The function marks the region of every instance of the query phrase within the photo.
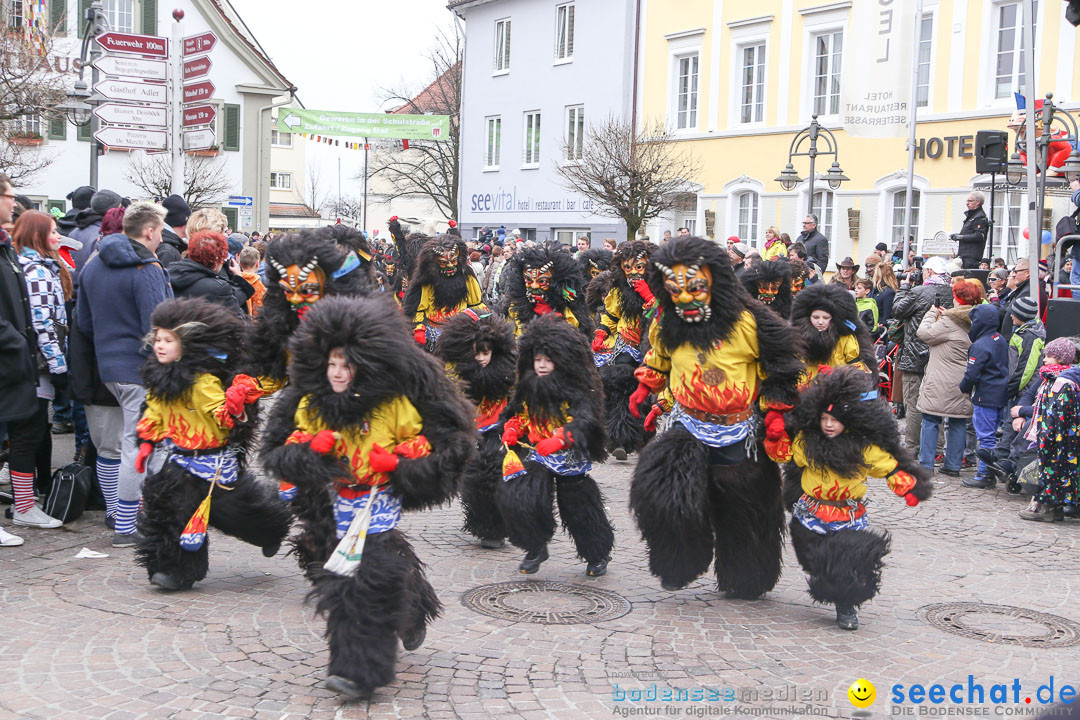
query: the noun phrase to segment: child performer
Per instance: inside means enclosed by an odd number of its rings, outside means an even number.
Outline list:
[[[560,517],[575,543],[578,556],[587,562],[586,574],[593,577],[605,574],[613,542],[613,528],[605,512],[601,492],[589,473],[591,462],[605,459],[603,398],[600,380],[585,336],[553,312],[531,321],[519,344],[517,385],[504,417],[502,440],[508,449],[504,463],[504,476],[496,495],[512,543],[528,552],[518,567],[521,574],[534,574],[548,557],[547,545],[554,533],[555,522],[552,510],[553,493],[557,496]],[[518,453],[522,448],[529,451],[522,462]]]
[[[288,509],[279,502],[274,489],[257,481],[246,469],[246,448],[255,424],[250,414],[251,406],[261,395],[252,377],[233,374],[240,358],[243,321],[234,313],[199,298],[169,300],[157,306],[151,316],[153,352],[141,372],[147,389],[146,407],[136,429],[141,443],[135,470],[145,472],[147,458],[156,446],[167,454],[161,469],[146,478],[138,532],[143,536],[136,549],[136,562],[146,568],[151,583],[166,591],[185,590],[206,576],[208,569],[207,524],[260,548],[267,557],[275,555],[292,522]]]
[[[787,429],[795,435],[789,447],[776,454],[792,458],[793,462],[785,467],[785,497],[793,515],[790,525],[791,539],[799,562],[808,575],[809,593],[816,602],[836,604],[836,623],[844,630],[858,629],[857,608],[878,593],[883,557],[889,552],[889,535],[869,530],[865,502],[867,477],[883,477],[891,490],[913,507],[931,495],[930,471],[921,467],[900,444],[895,421],[886,402],[879,398],[872,379],[856,367],[842,367],[820,375],[803,391],[799,406],[788,416]],[[788,444],[785,436],[779,443]]]
[[[445,376],[444,369],[415,344],[401,314],[383,294],[364,299],[328,298],[320,301],[306,315],[290,345],[289,385],[274,407],[264,435],[263,464],[270,473],[295,485],[296,494],[290,506],[301,524],[294,545],[302,568],[314,586],[317,611],[326,617],[330,655],[328,688],[351,697],[361,697],[393,681],[398,639],[408,651],[418,648],[426,636],[426,626],[442,608],[411,545],[397,527],[403,510],[421,509],[446,502],[456,491],[475,444],[471,409]]]
[[[869,332],[859,319],[857,307],[851,292],[841,285],[818,283],[801,290],[793,301],[791,323],[804,341],[806,370],[800,381],[800,386],[805,386],[825,367],[833,368],[849,364],[859,366],[867,373],[877,365]]]

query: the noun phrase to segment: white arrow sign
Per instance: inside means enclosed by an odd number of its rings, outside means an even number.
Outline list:
[[[214,131],[208,128],[194,130],[184,130],[182,134],[184,150],[202,150],[212,148],[216,143],[216,139]]]
[[[282,119],[282,122],[290,128],[294,128],[302,124],[302,121],[299,116],[290,113]]]
[[[94,64],[96,68],[108,75],[154,80],[167,80],[167,67],[166,62],[162,61],[112,55],[108,55],[98,59]]]
[[[114,124],[133,125],[147,127],[168,127],[168,111],[163,106],[127,105],[116,103],[107,103],[94,108],[93,113],[105,123]]]
[[[163,104],[167,102],[167,86],[163,84],[154,84],[143,82],[132,82],[116,80],[105,80],[95,85],[95,90],[105,97],[109,99]]]
[[[163,150],[167,148],[167,132],[156,130],[146,130],[135,128],[108,126],[93,134],[96,140],[109,147],[118,148],[152,150]]]

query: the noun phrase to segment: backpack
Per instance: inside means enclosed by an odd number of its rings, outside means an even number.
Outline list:
[[[68,523],[78,519],[84,513],[92,485],[92,469],[79,463],[70,463],[56,470],[52,478],[52,486],[43,506],[43,511],[49,516]]]
[[[1078,210],[1071,214],[1061,218],[1056,225],[1055,230],[1055,238],[1058,240],[1068,235],[1080,234],[1080,220],[1077,219],[1080,214],[1080,207]]]

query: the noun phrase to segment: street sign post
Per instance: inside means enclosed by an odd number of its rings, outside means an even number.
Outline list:
[[[114,148],[153,150],[163,150],[167,148],[168,133],[162,130],[158,130],[111,126],[107,126],[94,134],[95,139],[106,146]]]
[[[446,141],[450,139],[449,115],[406,115],[379,113],[356,113],[288,108],[281,108],[279,112],[277,126],[279,132],[340,136],[351,136],[371,138]]]
[[[209,72],[212,66],[211,60],[205,56],[201,56],[184,61],[182,65],[182,72],[184,81],[205,77]]]
[[[111,125],[131,125],[143,127],[158,127],[163,128],[168,126],[168,110],[162,106],[128,105],[117,103],[105,103],[94,108],[93,113],[102,121]]]
[[[253,206],[253,196],[229,196],[227,205],[231,206],[244,207],[249,207]]]
[[[192,36],[188,36],[183,39],[183,56],[185,57],[207,53],[217,44],[217,37],[212,31],[208,31]]]
[[[158,84],[142,81],[127,81],[108,79],[95,84],[94,89],[103,96],[109,99],[135,102],[156,103],[165,104],[168,99],[167,85],[163,84]]]
[[[167,65],[164,61],[117,55],[107,55],[97,59],[93,64],[96,68],[107,75],[146,80],[159,80],[163,81],[167,79]]]
[[[168,58],[168,44],[167,39],[163,37],[113,32],[106,32],[94,38],[96,43],[109,52],[139,55],[161,58]]]
[[[186,129],[182,131],[182,141],[184,150],[204,150],[213,147],[216,143],[216,139],[214,131],[210,127],[190,130]]]
[[[187,104],[189,103],[202,102],[210,99],[213,95],[216,89],[215,85],[208,80],[190,85],[183,86],[183,103]]]
[[[210,125],[214,120],[216,116],[216,109],[211,105],[199,105],[186,107],[182,110],[182,124],[184,128]]]

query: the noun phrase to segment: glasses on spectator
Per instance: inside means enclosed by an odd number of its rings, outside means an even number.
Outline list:
[[[2,193],[0,196],[1,197],[12,199],[16,199],[16,195],[9,193]]]

